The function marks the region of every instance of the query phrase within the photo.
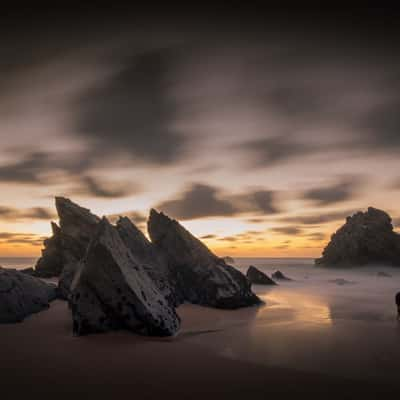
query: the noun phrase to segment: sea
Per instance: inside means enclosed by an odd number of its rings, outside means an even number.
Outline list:
[[[199,326],[199,332],[211,332],[215,333],[182,335],[182,340],[192,341],[224,357],[267,365],[362,379],[371,379],[386,382],[397,382],[400,368],[400,323],[397,319],[395,296],[400,290],[400,269],[381,265],[347,269],[323,268],[314,265],[314,260],[309,258],[235,258],[232,265],[244,273],[251,264],[269,275],[278,270],[291,279],[287,281],[278,281],[276,286],[253,285],[252,289],[264,302],[262,307],[244,309],[234,312],[222,312],[212,319],[212,325]],[[37,258],[0,258],[0,263],[3,267],[21,269],[34,266]]]

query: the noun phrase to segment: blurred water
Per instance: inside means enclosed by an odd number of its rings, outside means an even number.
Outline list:
[[[36,264],[37,258],[17,257],[0,257],[0,266],[5,268],[22,269],[32,267]]]

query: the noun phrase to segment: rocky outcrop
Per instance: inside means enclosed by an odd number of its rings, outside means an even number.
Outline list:
[[[233,258],[229,256],[226,256],[221,258],[223,259],[225,263],[230,264],[234,264],[235,262],[234,258]]]
[[[68,297],[69,289],[71,282],[80,260],[84,257],[87,248],[100,220],[97,216],[93,215],[89,210],[79,206],[68,199],[61,197],[56,197],[56,206],[59,218],[59,226],[53,222],[52,224],[53,236],[44,242],[45,247],[39,260],[35,268],[35,276],[46,277],[60,276],[59,284],[60,296],[66,298]]]
[[[356,266],[376,263],[379,264],[400,265],[400,236],[394,232],[390,216],[383,211],[371,207],[365,212],[358,212],[352,216],[348,217],[345,224],[332,236],[330,241],[322,253],[322,257],[316,260],[316,265],[331,266]]]
[[[271,275],[273,279],[285,281],[291,281],[292,279],[284,275],[281,271],[278,270]]]
[[[179,293],[175,290],[176,286],[173,275],[169,269],[167,261],[165,258],[136,226],[126,217],[121,217],[117,222],[116,226],[121,238],[126,246],[131,252],[136,262],[143,266],[160,291],[169,302],[171,305],[176,306],[182,303],[183,299],[179,297]]]
[[[174,308],[170,306],[153,281],[142,264],[138,262],[124,242],[117,228],[113,226],[104,218],[97,228],[97,231],[75,276],[71,288],[70,304],[73,317],[73,325],[75,334],[80,335],[117,329],[127,329],[140,334],[163,336],[173,335],[179,327],[180,322]],[[132,234],[131,227],[127,230]],[[126,221],[119,224],[125,225]]]
[[[256,304],[260,302],[257,296],[252,292],[250,283],[242,273],[226,263],[220,258],[215,255],[199,240],[192,235],[176,221],[157,211],[151,210],[148,225],[148,229],[152,242],[158,251],[165,256],[173,273],[176,284],[176,290],[184,300],[197,304],[230,309]]]
[[[253,284],[268,285],[276,285],[276,282],[275,282],[264,273],[255,267],[251,265],[248,269],[246,275],[247,279]]]
[[[49,307],[49,302],[56,298],[56,285],[48,284],[39,279],[16,270],[4,269],[0,267],[0,323],[11,323],[20,322],[29,315],[43,310]]]

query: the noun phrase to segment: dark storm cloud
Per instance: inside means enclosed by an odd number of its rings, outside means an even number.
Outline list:
[[[251,164],[258,166],[262,166],[269,165],[299,157],[302,157],[311,153],[317,150],[315,147],[309,144],[293,141],[291,137],[285,136],[280,136],[268,138],[249,141],[239,146],[241,150],[251,154]]]
[[[214,216],[232,216],[236,214],[237,210],[231,202],[220,198],[220,194],[218,189],[204,184],[194,184],[177,199],[173,200],[169,200],[159,204],[156,208],[176,218],[184,220]]]
[[[265,190],[254,190],[244,194],[233,194],[225,193],[221,190],[215,187],[203,184],[193,184],[176,199],[168,200],[157,205],[156,208],[176,218],[184,220],[209,217],[234,216],[249,212],[267,214],[274,214],[280,212],[275,203],[275,196],[273,191]]]
[[[121,198],[126,197],[139,192],[138,186],[128,182],[111,182],[103,181],[99,179],[89,176],[85,176],[80,179],[80,183],[78,188],[69,193],[73,194],[77,194],[82,196],[86,196],[98,198]]]
[[[38,152],[34,152],[22,157],[21,159],[2,166],[0,166],[0,182],[25,183],[39,183],[41,180],[41,175],[47,172],[49,167],[48,164],[48,156],[46,153]]]
[[[182,154],[185,139],[173,127],[176,110],[176,106],[170,95],[169,90],[171,83],[171,72],[174,56],[172,50],[151,50],[131,56],[120,69],[116,69],[113,75],[98,85],[85,91],[79,98],[74,106],[77,113],[77,131],[83,139],[93,146],[94,152],[100,155],[109,154],[122,154],[138,161],[157,164],[169,164],[175,162]]]
[[[302,199],[311,201],[317,205],[321,206],[330,205],[350,200],[354,198],[359,187],[361,182],[360,178],[356,177],[348,178],[341,180],[334,184],[330,186],[326,186],[314,188],[306,191],[302,194]]]
[[[0,220],[6,221],[41,220],[50,220],[56,217],[53,211],[49,209],[41,207],[37,207],[25,209],[18,209],[11,207],[4,206],[0,206]]]

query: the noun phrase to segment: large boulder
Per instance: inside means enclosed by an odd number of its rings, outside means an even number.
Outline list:
[[[39,279],[19,271],[10,269],[5,269],[0,267],[0,323],[11,323],[20,322],[26,317],[33,313],[39,312],[49,307],[49,302],[55,299],[57,295],[56,285],[46,283]]]
[[[117,228],[113,226],[104,218],[97,228],[97,231],[88,248],[86,255],[82,261],[73,281],[71,288],[70,304],[72,312],[74,334],[81,335],[118,329],[127,329],[140,334],[163,336],[173,335],[179,327],[180,321],[174,309],[163,296],[141,263],[137,262],[131,251],[124,243]]]
[[[168,267],[168,264],[166,259],[136,226],[132,223],[130,219],[126,217],[120,217],[117,222],[116,227],[124,243],[130,250],[137,263],[142,265],[165,298],[174,306],[176,306],[183,302],[176,290],[176,284],[174,281],[173,275]]]
[[[346,222],[335,234],[333,234],[330,241],[322,253],[322,257],[316,260],[316,265],[331,266],[354,266],[379,263],[393,265],[400,265],[400,236],[394,232],[390,216],[384,211],[370,207],[366,212],[358,212],[352,216],[347,217]]]
[[[276,285],[276,282],[275,282],[264,273],[255,267],[251,265],[248,269],[246,275],[247,279],[253,284],[268,285]]]
[[[148,229],[150,237],[157,250],[165,256],[168,261],[169,266],[174,272],[174,277],[177,291],[183,299],[192,303],[221,308],[231,309],[260,303],[258,298],[251,290],[251,284],[241,272],[228,265],[220,258],[215,255],[199,240],[192,235],[175,220],[171,219],[162,213],[159,213],[153,209],[150,213],[148,224]]]
[[[93,214],[88,209],[81,207],[70,200],[63,197],[56,197],[56,207],[59,218],[59,226],[53,222],[52,224],[53,236],[44,242],[45,249],[42,252],[42,256],[38,261],[35,268],[35,276],[44,277],[60,276],[59,282],[60,296],[67,299],[71,282],[80,261],[84,256],[89,243],[97,228],[100,218]]]

